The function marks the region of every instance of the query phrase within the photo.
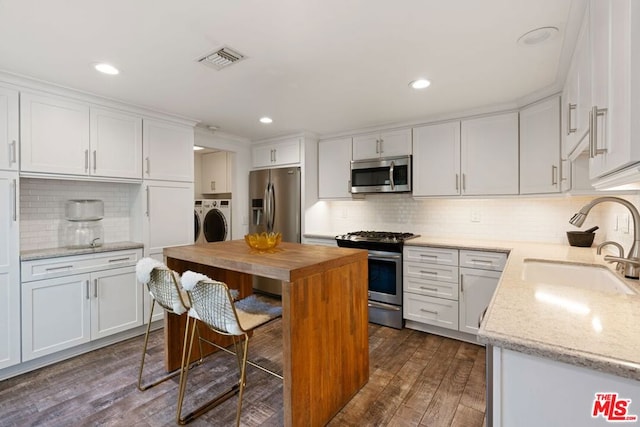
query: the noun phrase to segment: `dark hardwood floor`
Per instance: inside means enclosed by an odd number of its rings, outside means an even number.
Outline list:
[[[456,426],[465,427],[484,426],[485,396],[485,348],[407,329],[397,330],[370,324],[370,378],[368,384],[330,421],[329,426]],[[16,377],[0,382],[0,426],[174,426],[178,381],[177,377],[144,392],[137,391],[136,385],[140,354],[143,340],[141,336]],[[282,384],[279,379],[249,366],[241,423],[245,426],[282,426]],[[191,370],[185,405],[187,411],[236,381],[236,366],[232,356],[220,352]],[[281,334],[280,321],[275,321],[259,329],[250,343],[250,358],[281,373]],[[221,426],[234,425],[237,399],[232,398],[189,425],[198,426]],[[163,331],[155,331],[151,337],[145,370],[147,379],[162,373],[163,353]]]

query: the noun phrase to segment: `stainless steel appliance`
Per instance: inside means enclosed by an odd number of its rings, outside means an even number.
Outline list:
[[[351,193],[387,193],[412,192],[412,159],[410,155],[404,156],[375,159],[351,161]]]
[[[359,231],[336,236],[337,246],[364,249],[368,250],[369,298],[369,322],[401,329],[404,324],[402,306],[402,275],[402,254],[404,242],[409,239],[420,236],[410,233],[379,232],[369,231]]]
[[[289,167],[251,171],[249,179],[249,210],[250,220],[249,233],[272,232],[280,232],[282,236],[282,241],[300,243],[301,239],[301,171],[299,167]],[[276,295],[281,295],[281,281],[254,276],[254,290]]]

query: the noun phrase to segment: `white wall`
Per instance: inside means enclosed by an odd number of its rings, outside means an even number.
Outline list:
[[[248,231],[248,177],[251,166],[251,154],[249,140],[218,132],[214,132],[207,129],[196,127],[195,134],[195,145],[215,149],[236,153],[232,165],[233,170],[232,183],[232,231],[231,233],[232,239],[238,239],[243,237]],[[200,173],[201,168],[197,168],[195,173]]]
[[[521,197],[486,199],[434,199],[416,200],[406,195],[379,194],[366,196],[365,200],[349,201],[322,201],[315,204],[311,210],[314,223],[307,223],[306,234],[338,234],[360,230],[411,232],[427,236],[550,242],[567,244],[566,231],[579,230],[567,222],[571,216],[596,196]],[[602,229],[596,232],[595,245],[607,239],[621,242],[628,250],[632,242],[633,226],[628,233],[614,231],[615,215],[629,212],[622,206],[611,203],[603,203],[593,208],[581,230],[597,225]],[[640,193],[624,197],[634,203],[636,207],[640,206]]]

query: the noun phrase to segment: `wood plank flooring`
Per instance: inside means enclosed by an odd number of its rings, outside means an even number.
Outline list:
[[[408,329],[398,330],[369,324],[370,357],[370,379],[363,389],[330,421],[329,426],[438,426],[479,427],[485,425],[485,351],[482,347]],[[0,426],[174,426],[178,379],[174,378],[144,392],[137,391],[136,385],[140,354],[144,342],[141,336],[16,377],[0,382]],[[281,380],[249,366],[241,422],[243,426],[283,426]],[[185,408],[187,412],[237,381],[234,357],[220,352],[190,371]],[[250,343],[250,358],[280,373],[282,337],[280,321],[275,321],[259,329]],[[195,426],[226,426],[234,424],[237,399],[233,398],[189,424]],[[150,339],[144,377],[152,378],[163,372],[163,331],[155,331]]]

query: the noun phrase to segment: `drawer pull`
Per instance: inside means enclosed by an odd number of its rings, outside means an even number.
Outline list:
[[[66,266],[52,267],[47,268],[44,270],[48,272],[50,271],[54,271],[66,269],[70,269],[73,268],[73,265],[64,265]]]
[[[434,271],[430,271],[420,270],[420,273],[423,274],[428,274],[437,276],[438,273]]]
[[[422,253],[422,254],[419,255],[422,257],[437,258],[437,255],[427,254]]]
[[[421,308],[420,311],[422,312],[438,315],[438,312],[437,311],[427,310],[428,309]]]
[[[423,286],[420,286],[420,289],[427,290],[435,292],[437,292],[438,289],[436,288],[427,287]]]
[[[487,264],[492,265],[493,263],[494,262],[490,260],[472,259],[469,261],[475,264]]]
[[[109,263],[121,262],[128,261],[131,259],[128,257],[122,257],[124,258],[120,258],[112,259],[108,260]]]

